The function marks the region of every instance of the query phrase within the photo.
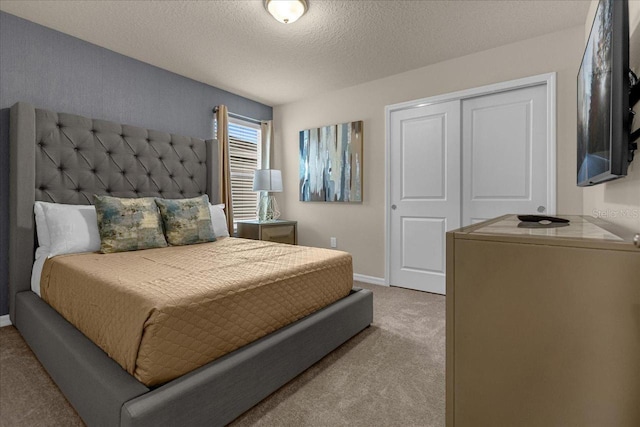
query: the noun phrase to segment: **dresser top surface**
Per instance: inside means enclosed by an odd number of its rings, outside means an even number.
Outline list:
[[[473,234],[502,234],[567,238],[604,240],[615,241],[623,241],[625,239],[582,216],[560,216],[569,220],[569,223],[552,223],[546,224],[525,222],[521,222],[516,215],[510,215],[505,218],[478,228],[471,232]]]
[[[636,249],[633,245],[633,234],[603,220],[587,216],[573,215],[557,215],[570,221],[568,225],[557,223],[545,226],[537,223],[524,223],[519,220],[516,215],[504,215],[504,216],[449,232],[456,239],[463,239],[497,241],[517,243],[591,247],[607,247],[620,250]]]

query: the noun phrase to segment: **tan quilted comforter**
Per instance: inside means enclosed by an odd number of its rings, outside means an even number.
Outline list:
[[[210,243],[110,254],[79,254],[54,257],[45,262],[41,282],[41,297],[130,373],[147,386],[158,385],[180,376],[328,305],[347,295],[352,287],[352,260],[349,254],[337,251],[241,239],[225,238]]]

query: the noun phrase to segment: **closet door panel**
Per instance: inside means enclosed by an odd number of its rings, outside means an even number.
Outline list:
[[[466,99],[462,101],[462,205],[462,226],[468,225],[509,213],[547,213],[547,182],[548,178],[547,141],[547,110],[546,85],[539,85]]]

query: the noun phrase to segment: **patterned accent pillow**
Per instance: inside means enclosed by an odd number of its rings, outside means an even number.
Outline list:
[[[199,197],[188,199],[166,199],[156,198],[155,200],[160,210],[165,229],[165,235],[169,244],[174,245],[187,245],[191,244],[215,241],[216,240],[212,225],[209,207],[209,202],[207,194]]]
[[[167,246],[162,227],[162,222],[157,205],[153,197],[141,198],[122,198],[94,195],[94,199],[101,242],[100,252],[105,253],[110,253],[155,248]]]

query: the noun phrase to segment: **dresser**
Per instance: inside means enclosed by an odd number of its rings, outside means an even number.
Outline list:
[[[237,221],[237,237],[251,239],[269,241],[281,243],[297,244],[297,221],[281,220],[264,221],[252,220],[244,220],[242,221]]]
[[[616,229],[609,223],[588,217],[566,216],[571,221],[569,225],[549,228],[525,228],[513,214],[447,233],[446,290],[446,423],[447,427],[478,426],[640,426],[640,249],[632,244],[633,235]]]

